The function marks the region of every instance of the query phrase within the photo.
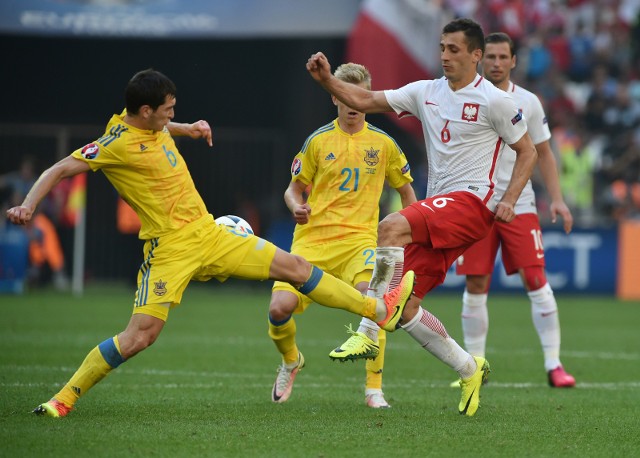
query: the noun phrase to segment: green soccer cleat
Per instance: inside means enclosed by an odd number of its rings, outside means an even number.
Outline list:
[[[484,358],[475,356],[474,359],[477,364],[477,368],[474,374],[469,378],[460,380],[460,386],[462,390],[461,400],[459,404],[459,412],[464,415],[473,416],[479,407],[480,389],[482,385],[486,383],[490,369],[489,362]]]
[[[407,271],[404,275],[399,285],[391,291],[383,296],[383,299],[387,309],[387,314],[384,320],[377,323],[379,327],[388,332],[394,332],[401,317],[405,307],[412,294],[415,281],[415,275],[413,271]]]
[[[291,394],[295,378],[297,374],[305,365],[305,361],[302,353],[299,353],[297,362],[293,364],[289,365],[282,362],[277,370],[278,374],[272,390],[272,401],[276,403],[283,403],[287,401]]]
[[[52,398],[51,400],[45,403],[41,404],[32,411],[37,415],[47,416],[55,418],[60,418],[65,416],[73,409],[67,406],[63,403],[56,400],[57,399]]]
[[[363,333],[353,331],[351,324],[347,327],[347,331],[352,335],[344,343],[329,353],[330,360],[338,360],[342,362],[349,360],[354,361],[360,359],[375,359],[379,353],[379,346],[371,339]]]

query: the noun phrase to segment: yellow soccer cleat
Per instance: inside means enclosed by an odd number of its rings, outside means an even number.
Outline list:
[[[375,359],[379,353],[379,346],[371,339],[363,333],[353,331],[353,330],[350,324],[347,328],[348,333],[350,333],[351,337],[341,345],[330,352],[329,357],[333,360],[339,360],[342,362],[349,360],[354,361],[360,359]]]
[[[73,409],[67,406],[63,403],[56,400],[52,398],[51,400],[45,403],[41,404],[32,411],[37,415],[42,415],[51,417],[56,418],[60,418],[65,416]]]
[[[479,407],[480,389],[483,384],[488,380],[488,375],[490,371],[490,367],[489,363],[485,358],[474,356],[477,366],[475,373],[469,378],[460,380],[460,385],[462,392],[461,400],[459,404],[459,413],[469,416],[473,416]]]
[[[391,291],[383,296],[384,301],[387,309],[387,314],[384,320],[377,323],[379,327],[388,332],[394,332],[401,317],[405,307],[412,294],[415,282],[415,275],[413,271],[407,271],[404,275],[399,285]]]

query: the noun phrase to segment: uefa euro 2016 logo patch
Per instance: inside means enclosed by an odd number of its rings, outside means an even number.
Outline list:
[[[291,168],[291,172],[292,176],[297,176],[301,172],[302,164],[301,160],[299,158],[295,158],[292,163]]]
[[[88,160],[94,159],[98,156],[99,152],[99,146],[94,143],[91,143],[82,148],[81,155],[86,159],[90,159]]]
[[[158,282],[154,282],[155,287],[154,288],[153,292],[158,296],[163,296],[167,293],[166,284],[168,282],[164,282],[160,279]]]
[[[379,161],[379,157],[378,154],[380,150],[375,150],[372,146],[369,150],[365,149],[365,154],[364,159],[365,163],[369,166],[373,166],[377,165]]]

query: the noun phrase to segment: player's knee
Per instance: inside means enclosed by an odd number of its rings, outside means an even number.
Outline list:
[[[544,286],[547,282],[545,271],[543,266],[532,266],[521,269],[521,274],[525,288],[529,291],[534,291],[539,289]]]
[[[489,289],[490,280],[490,276],[478,275],[467,275],[466,280],[466,290],[471,294],[486,294]]]
[[[292,315],[298,303],[293,303],[290,301],[283,301],[273,297],[269,307],[269,315],[272,321],[280,322],[285,320]]]
[[[410,237],[408,241],[403,238],[406,234],[406,230],[408,226],[410,234],[410,228],[406,219],[401,214],[396,212],[388,215],[378,224],[378,246],[403,246],[411,242]]]

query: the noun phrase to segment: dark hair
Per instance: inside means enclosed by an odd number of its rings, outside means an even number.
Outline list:
[[[442,33],[447,34],[462,31],[464,34],[468,45],[467,50],[471,52],[479,48],[484,54],[484,35],[481,25],[472,20],[465,18],[459,18],[448,23],[443,29]]]
[[[128,83],[125,92],[125,105],[128,113],[137,114],[143,105],[149,105],[154,111],[161,105],[165,103],[168,95],[175,97],[176,93],[176,86],[169,78],[160,72],[150,68],[139,72],[134,75]]]
[[[515,45],[513,41],[507,33],[501,32],[495,32],[486,36],[485,40],[485,44],[498,43],[508,43],[512,57],[516,55]]]

